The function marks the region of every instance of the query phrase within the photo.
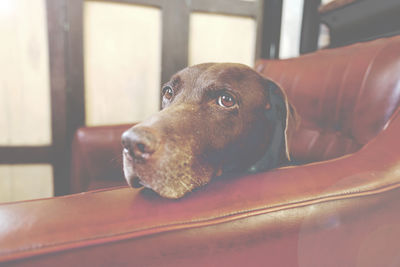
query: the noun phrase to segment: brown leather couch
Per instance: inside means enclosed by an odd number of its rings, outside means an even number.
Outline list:
[[[256,69],[282,85],[287,91],[290,99],[303,119],[293,141],[293,157],[299,165],[243,177],[217,179],[205,187],[179,200],[162,199],[150,191],[123,187],[94,191],[61,197],[0,205],[0,265],[17,266],[298,266],[400,266],[400,36],[330,50],[326,50],[287,60],[259,60]],[[74,163],[72,189],[78,191],[115,184],[122,181],[105,179],[120,176],[117,157],[120,153],[119,135],[127,126],[86,128],[78,131],[74,145]]]

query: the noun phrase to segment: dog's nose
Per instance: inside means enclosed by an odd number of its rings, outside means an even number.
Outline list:
[[[143,127],[134,127],[122,133],[122,144],[124,148],[129,154],[129,155],[135,159],[142,160],[146,160],[157,150],[159,142],[155,134],[148,129]]]

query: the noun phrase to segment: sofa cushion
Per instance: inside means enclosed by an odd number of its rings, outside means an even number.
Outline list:
[[[296,58],[284,60],[259,60],[255,68],[265,76],[273,80],[286,89],[289,99],[303,120],[293,139],[292,148],[292,157],[298,162],[311,162],[329,159],[345,155],[356,151],[373,138],[384,128],[388,120],[400,103],[400,36],[367,42],[340,48],[323,50]]]

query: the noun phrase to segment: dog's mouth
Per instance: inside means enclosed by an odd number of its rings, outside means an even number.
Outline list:
[[[171,142],[165,142],[161,147],[148,158],[138,162],[127,150],[123,149],[123,157],[124,163],[123,165],[125,178],[127,182],[132,188],[141,189],[144,187],[152,190],[164,197],[174,199],[179,198],[196,188],[208,183],[214,171],[211,165],[203,162],[193,156],[192,145],[187,143],[178,145]]]
[[[138,176],[134,176],[130,181],[130,183],[128,183],[132,186],[130,187],[136,188],[138,189],[143,187],[147,188],[151,188],[150,189],[152,188]]]
[[[132,178],[131,182],[131,186],[134,188],[139,188],[144,187],[143,183],[142,182],[138,176],[136,176]]]

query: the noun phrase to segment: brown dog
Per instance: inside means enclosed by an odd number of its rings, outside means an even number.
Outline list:
[[[294,125],[292,118],[293,110],[287,101],[285,93],[274,83],[262,77],[252,69],[244,65],[227,63],[221,64],[209,63],[189,67],[177,73],[162,88],[162,110],[143,122],[126,131],[122,136],[124,164],[124,171],[127,182],[133,187],[145,186],[168,198],[179,198],[196,188],[206,184],[214,177],[226,172],[263,171],[285,164],[290,160],[289,145],[290,132]]]

